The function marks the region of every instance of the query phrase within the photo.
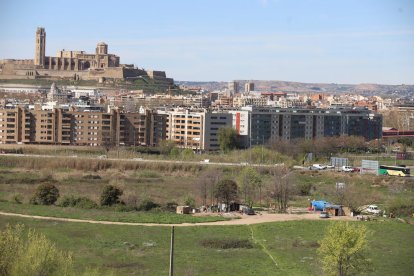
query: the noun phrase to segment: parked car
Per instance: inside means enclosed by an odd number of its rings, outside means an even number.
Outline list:
[[[351,166],[342,166],[341,170],[344,172],[353,172],[353,167]]]
[[[308,168],[311,170],[322,170],[326,169],[326,166],[319,164],[314,164]]]
[[[352,170],[352,172],[360,172],[360,168],[356,167],[355,166]]]
[[[330,217],[328,212],[324,211],[323,210],[320,214],[320,218],[329,218]]]
[[[363,211],[366,211],[368,213],[375,214],[379,214],[381,211],[378,207],[377,205],[370,205]]]
[[[255,210],[254,212],[253,208],[251,208],[247,207],[249,208],[244,208],[243,210],[244,214],[249,215],[255,215]]]
[[[326,167],[325,165],[326,169],[333,169],[336,167],[333,165],[326,165]]]

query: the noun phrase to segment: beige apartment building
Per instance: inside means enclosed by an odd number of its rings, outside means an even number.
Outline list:
[[[189,148],[194,150],[207,151],[214,151],[219,150],[218,133],[220,128],[227,127],[232,127],[232,115],[228,113],[217,113],[202,111],[181,110],[177,109],[176,110],[162,111],[158,111],[168,116],[167,118],[166,137],[167,139],[175,142],[180,148]]]
[[[109,112],[105,112],[97,110],[77,109],[70,110],[61,108],[56,108],[49,110],[43,110],[39,105],[32,109],[17,106],[12,108],[0,108],[0,143],[5,144],[12,143],[37,144],[73,145],[96,146],[116,146],[120,145],[133,146],[154,146],[159,144],[159,142],[165,139],[166,127],[166,115],[157,114],[149,110],[143,110],[138,113],[122,113],[117,110],[112,110]]]

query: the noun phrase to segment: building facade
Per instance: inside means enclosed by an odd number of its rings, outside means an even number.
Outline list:
[[[214,151],[219,150],[218,134],[220,128],[232,126],[232,115],[228,113],[220,113],[201,111],[190,112],[190,110],[171,110],[162,112],[168,116],[167,123],[167,131],[166,135],[167,139],[175,142],[179,147],[186,148],[190,148],[194,150],[207,151]]]
[[[166,116],[154,113],[150,110],[142,110],[138,113],[122,113],[112,109],[109,113],[101,110],[92,110],[80,109],[72,110],[60,108],[56,108],[45,110],[38,106],[32,109],[25,107],[21,107],[17,106],[12,108],[0,108],[0,143],[5,144],[12,143],[35,144],[71,145],[94,146],[117,146],[121,145],[132,146],[155,146],[165,139],[166,129]]]
[[[356,136],[361,136],[368,140],[374,140],[382,137],[382,115],[373,112],[369,110],[343,109],[309,109],[254,107],[243,107],[239,110],[228,111],[233,115],[233,126],[239,135],[244,146],[263,144],[273,139],[283,139],[287,140],[302,139],[314,139],[322,137],[343,136],[343,135]]]

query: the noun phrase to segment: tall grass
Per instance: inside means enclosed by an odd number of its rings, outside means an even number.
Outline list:
[[[125,170],[145,170],[152,171],[150,170],[169,172],[177,171],[196,172],[200,171],[202,169],[202,165],[181,163],[170,163],[140,162],[97,159],[67,158],[63,157],[49,158],[44,158],[24,156],[0,156],[0,167],[11,168],[22,168],[32,170],[37,170],[46,169],[53,170],[61,168],[89,171],[96,171],[112,169]]]

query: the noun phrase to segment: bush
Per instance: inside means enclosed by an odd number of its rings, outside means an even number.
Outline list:
[[[19,193],[15,193],[17,194],[13,194],[12,197],[12,201],[19,204],[22,204],[23,200],[23,196]]]
[[[118,204],[116,204],[110,207],[117,212],[127,212],[136,211],[136,208],[132,206],[128,206],[124,204],[120,203]]]
[[[42,234],[38,233],[34,230],[30,230],[26,233],[22,225],[17,225],[14,227],[7,225],[6,229],[0,232],[0,275],[74,275],[72,255],[57,249],[55,245]]]
[[[64,196],[59,206],[64,207],[73,207],[85,209],[93,209],[98,207],[98,206],[95,202],[90,199],[86,197],[80,197],[68,196]]]
[[[243,248],[247,248],[248,249],[253,248],[253,246],[249,240],[245,239],[205,239],[200,242],[200,243],[203,247],[219,249]]]
[[[189,207],[194,208],[195,206],[195,199],[193,197],[189,196],[187,196],[184,200],[184,205],[191,206]]]
[[[124,192],[120,189],[112,185],[109,185],[105,186],[103,191],[102,192],[100,200],[100,204],[103,206],[109,206],[120,203],[119,198],[123,193]]]
[[[102,178],[98,175],[95,175],[89,174],[87,175],[86,175],[82,177],[83,179],[92,180],[99,180]]]
[[[50,184],[42,184],[37,187],[37,188],[35,193],[32,198],[31,197],[30,203],[35,204],[48,205],[52,205],[56,202],[60,195],[59,194],[59,190],[54,185]]]
[[[167,202],[163,207],[162,205],[162,209],[163,211],[172,212],[176,212],[176,211],[178,204],[175,202]]]
[[[388,209],[389,213],[393,213],[394,215],[401,216],[412,216],[414,213],[414,202],[409,199],[397,198],[395,199],[389,203]]]
[[[302,183],[298,185],[300,195],[303,196],[305,196],[310,195],[310,191],[311,191],[313,185],[310,183]]]
[[[154,202],[150,199],[145,199],[139,204],[138,209],[140,211],[149,211],[155,208],[160,207],[160,205]]]

